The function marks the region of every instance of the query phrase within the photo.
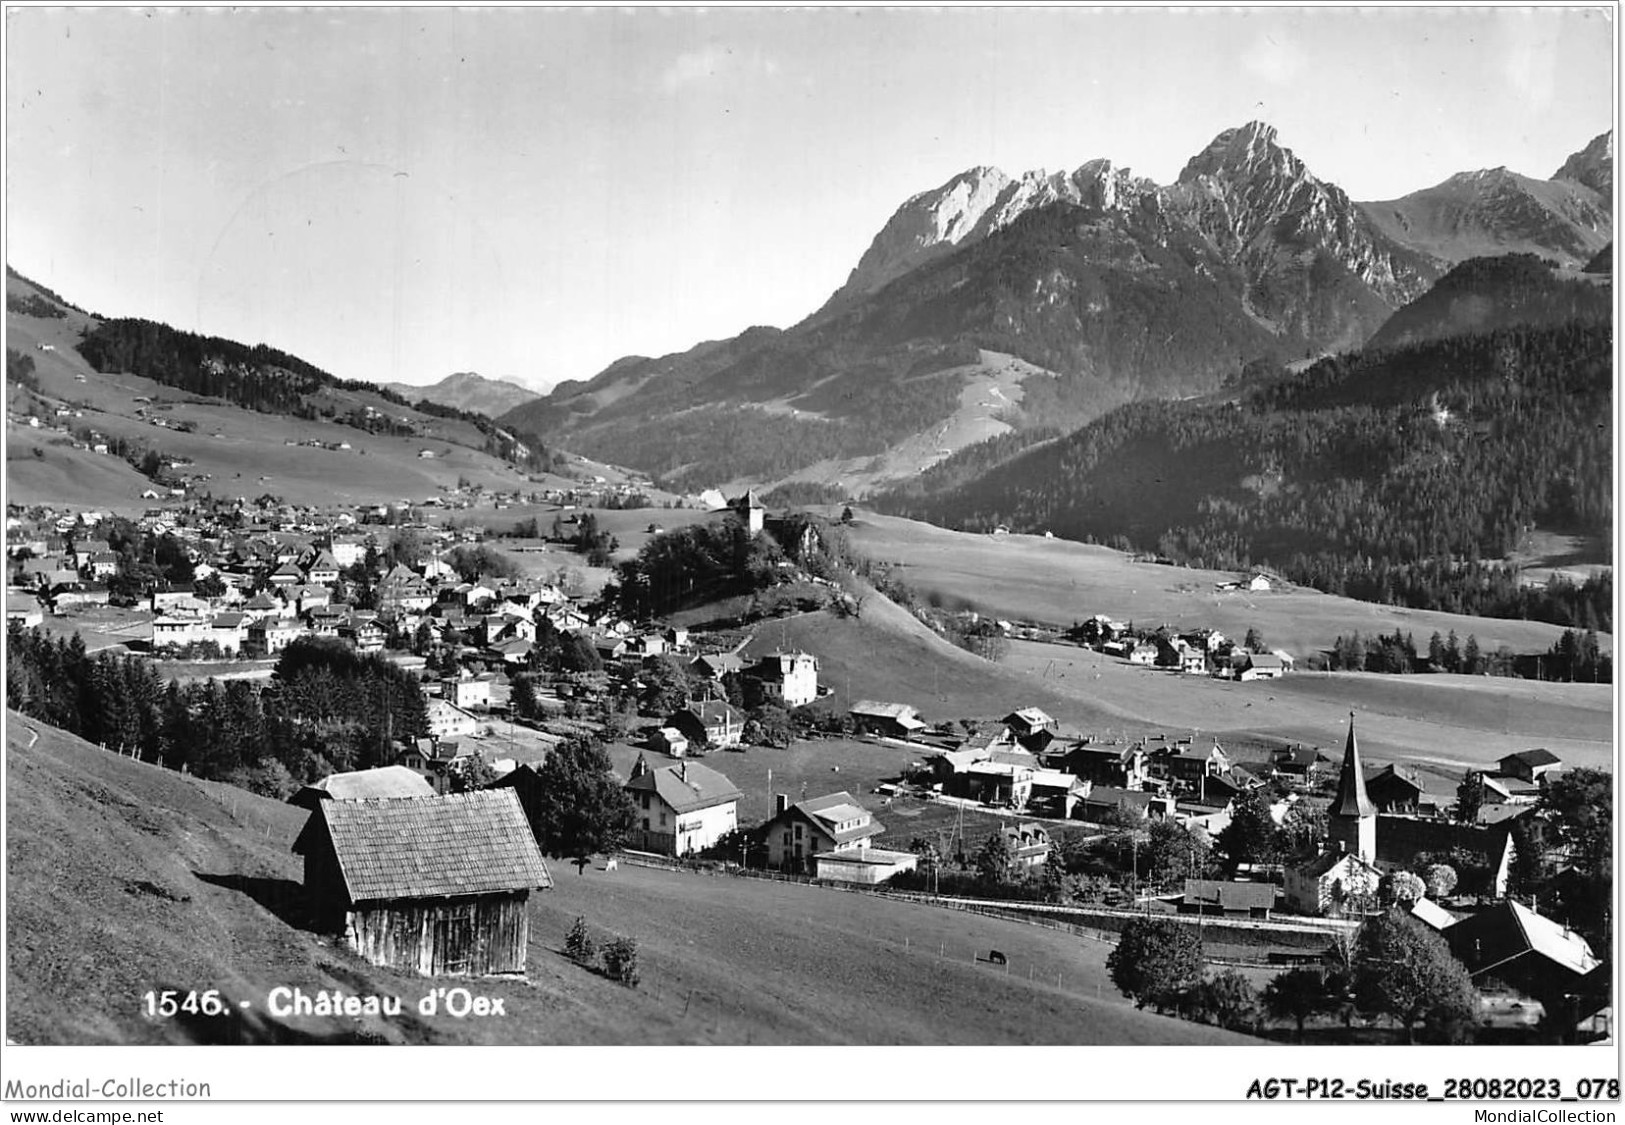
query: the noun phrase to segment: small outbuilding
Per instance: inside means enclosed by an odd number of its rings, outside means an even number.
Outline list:
[[[532,890],[551,888],[552,880],[513,789],[498,789],[444,796],[320,801],[292,849],[304,858],[306,892],[318,930],[340,934],[346,946],[372,964],[427,975],[476,976],[524,973],[528,943],[528,899]]]

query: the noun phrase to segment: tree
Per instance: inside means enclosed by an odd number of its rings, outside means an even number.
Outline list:
[[[1149,825],[1145,847],[1149,880],[1160,889],[1175,885],[1187,878],[1202,878],[1209,874],[1212,866],[1211,848],[1205,834],[1193,831],[1171,818],[1164,818]]]
[[[497,774],[488,762],[478,753],[453,760],[448,770],[448,788],[450,792],[457,793],[477,791],[484,788],[497,778]]]
[[[577,916],[565,939],[565,951],[568,956],[579,964],[589,965],[597,956],[596,945],[588,931],[584,917]]]
[[[1260,1008],[1257,994],[1250,980],[1237,969],[1227,968],[1201,981],[1195,991],[1196,1007],[1204,1019],[1230,1030],[1250,1030],[1256,1025]]]
[[[1263,652],[1265,647],[1265,642],[1261,631],[1255,626],[1250,626],[1246,632],[1243,645],[1248,651],[1256,653]]]
[[[1478,771],[1467,771],[1457,789],[1456,814],[1457,821],[1463,823],[1475,823],[1484,802],[1484,790],[1482,773]]]
[[[618,937],[605,945],[601,955],[605,972],[610,978],[630,987],[636,987],[640,980],[638,960],[638,945],[634,938]]]
[[[1320,970],[1309,968],[1299,968],[1284,972],[1273,978],[1265,988],[1262,999],[1265,1010],[1272,1019],[1292,1019],[1296,1025],[1297,1039],[1302,1042],[1307,1018],[1330,1009],[1335,1001],[1329,990],[1326,975]]]
[[[1475,635],[1469,633],[1463,650],[1461,671],[1465,674],[1472,675],[1480,674],[1483,670],[1479,644]]]
[[[1427,894],[1432,898],[1439,899],[1446,897],[1456,888],[1458,876],[1454,868],[1446,864],[1437,863],[1427,866],[1423,874]]]
[[[1477,996],[1465,967],[1453,957],[1444,939],[1397,907],[1364,923],[1356,945],[1353,984],[1357,1005],[1365,1012],[1390,1015],[1404,1026],[1407,1044],[1414,1042],[1415,1024],[1421,1019],[1437,1031],[1448,1034],[1477,1017]]]
[[[1125,927],[1117,945],[1108,956],[1106,965],[1115,986],[1141,1010],[1149,1003],[1162,1012],[1176,1006],[1187,992],[1198,982],[1203,966],[1201,943],[1196,931],[1172,920],[1135,917]]]
[[[975,863],[979,879],[989,886],[1000,886],[1008,880],[1013,859],[1009,842],[1002,831],[993,831],[986,839],[976,854]]]
[[[1233,804],[1231,821],[1221,831],[1216,842],[1220,850],[1227,856],[1232,868],[1245,864],[1271,863],[1279,854],[1279,834],[1270,812],[1269,798],[1263,790],[1253,790],[1237,796]]]
[[[1396,905],[1407,909],[1426,894],[1426,887],[1422,878],[1408,871],[1394,871],[1385,876],[1379,885],[1379,898],[1384,906]]]
[[[573,858],[582,870],[593,854],[614,852],[623,845],[637,818],[632,799],[622,788],[603,746],[578,738],[562,742],[550,751],[538,774],[533,825],[541,850],[552,856]]]

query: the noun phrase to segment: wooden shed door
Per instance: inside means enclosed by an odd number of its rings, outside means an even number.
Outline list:
[[[471,971],[475,942],[474,908],[471,904],[448,908],[436,919],[434,936],[438,973],[451,975],[467,974]]]

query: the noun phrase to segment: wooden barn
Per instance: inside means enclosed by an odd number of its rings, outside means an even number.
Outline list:
[[[306,890],[320,930],[340,934],[351,949],[372,964],[434,976],[524,974],[528,942],[528,898],[533,889],[552,887],[551,879],[514,791],[505,789],[442,796],[320,801],[292,849],[304,857]]]

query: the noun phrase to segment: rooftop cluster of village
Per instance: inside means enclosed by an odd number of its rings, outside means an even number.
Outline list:
[[[12,512],[7,521],[12,571],[6,618],[17,626],[71,628],[79,614],[124,601],[123,647],[219,669],[219,660],[273,660],[308,638],[387,662],[414,677],[427,714],[422,732],[384,730],[385,756],[365,768],[306,778],[291,799],[313,811],[299,845],[313,892],[351,921],[352,945],[370,959],[395,946],[388,912],[355,923],[357,904],[384,893],[346,885],[346,853],[379,848],[404,816],[485,841],[478,893],[506,896],[490,910],[513,911],[512,897],[548,883],[542,853],[561,854],[548,823],[553,749],[582,740],[636,751],[617,778],[627,818],[605,851],[717,862],[836,883],[961,890],[1099,909],[1185,913],[1263,924],[1281,918],[1360,917],[1397,898],[1428,928],[1483,943],[1484,907],[1504,901],[1524,872],[1562,864],[1564,841],[1543,829],[1545,791],[1561,762],[1541,748],[1517,752],[1444,794],[1437,779],[1399,763],[1368,774],[1351,719],[1340,758],[1301,744],[1226,749],[1213,737],[1159,733],[1111,737],[1072,728],[1017,698],[1002,719],[947,714],[928,721],[911,702],[848,697],[835,707],[817,654],[758,643],[751,629],[690,630],[668,620],[630,620],[564,573],[531,577],[502,566],[480,530],[401,521],[393,506],[323,512],[268,503],[155,509],[130,522],[99,513]],[[877,786],[808,795],[768,791],[769,815],[746,824],[727,756],[695,761],[719,751],[796,746],[815,755],[821,738],[906,751],[907,767]],[[1098,614],[1074,629],[1072,639],[1127,661],[1244,680],[1280,676],[1292,658],[1209,631],[1140,630]],[[1575,992],[1599,966],[1585,941],[1521,905],[1504,924],[1525,935],[1532,965]],[[523,940],[500,963],[474,964],[467,949],[413,948],[414,968],[433,973],[523,970]],[[888,807],[913,819],[921,808],[936,809],[937,836],[880,820]],[[747,536],[763,534],[761,506],[749,494],[733,506]],[[408,878],[385,897],[447,897]]]

